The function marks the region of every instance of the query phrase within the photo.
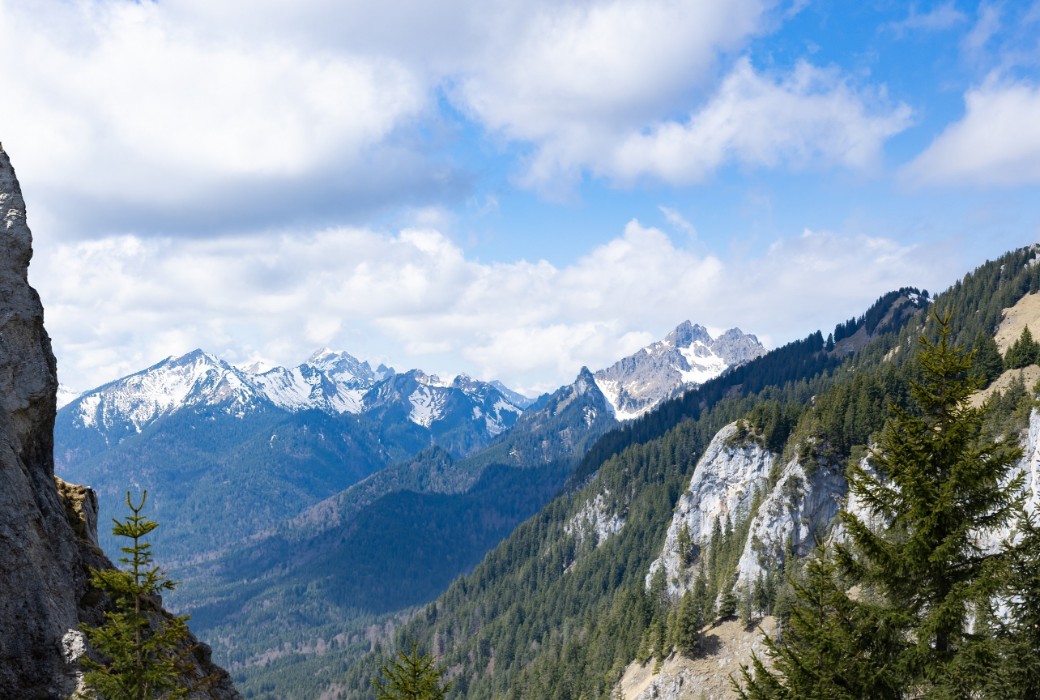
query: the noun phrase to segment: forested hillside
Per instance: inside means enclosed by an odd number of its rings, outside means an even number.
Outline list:
[[[513,428],[497,437],[486,449],[459,460],[437,446],[376,473],[260,537],[244,542],[223,556],[182,569],[191,597],[174,597],[173,604],[193,615],[193,628],[213,642],[215,653],[236,675],[236,684],[263,697],[310,697],[324,678],[337,673],[369,648],[372,625],[394,624],[401,614],[438,596],[458,574],[471,570],[487,552],[556,495],[590,444],[616,424],[612,411],[587,369],[571,383],[531,405]]]
[[[684,566],[690,573],[690,596],[676,596],[663,576],[649,577],[652,562],[661,556],[677,505],[707,445],[721,428],[738,420],[731,444],[755,442],[774,452],[783,468],[774,469],[754,499],[756,507],[768,496],[792,504],[806,501],[806,483],[822,472],[834,473],[834,483],[844,484],[843,467],[860,456],[884,422],[889,405],[907,406],[910,382],[916,375],[917,337],[935,332],[926,314],[927,294],[909,288],[884,296],[860,318],[840,323],[829,338],[818,331],[725,375],[602,437],[572,476],[570,489],[525,523],[396,635],[396,644],[413,639],[442,661],[454,683],[450,698],[607,698],[630,662],[665,656],[684,639],[681,620],[690,614],[694,593],[703,621],[741,612],[750,618],[777,611],[789,594],[781,576],[770,583],[738,579],[738,560],[748,548],[754,510],[725,518],[711,538],[687,544]],[[1004,310],[1026,295],[1040,290],[1040,271],[1034,249],[1022,249],[985,264],[933,300],[936,307],[952,313],[953,341],[969,347],[993,336]],[[372,697],[371,680],[392,649],[378,647],[332,686],[339,697]],[[1025,391],[999,402],[989,424],[995,432],[1021,425],[1023,403],[1032,400]],[[761,555],[777,569],[797,567],[798,547],[781,547]],[[817,533],[801,533],[801,542],[810,544]]]

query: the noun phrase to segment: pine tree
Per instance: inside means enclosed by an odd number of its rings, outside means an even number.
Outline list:
[[[981,384],[987,386],[1004,372],[1004,363],[994,338],[987,333],[979,332],[974,341],[972,351],[972,370],[976,376],[980,378]]]
[[[884,523],[878,530],[853,513],[844,510],[840,516],[853,546],[840,552],[849,570],[859,576],[865,593],[877,596],[889,608],[888,624],[903,624],[905,637],[916,641],[901,652],[906,681],[940,697],[946,687],[958,698],[981,680],[971,676],[968,662],[984,650],[982,636],[969,630],[973,615],[994,594],[1005,555],[983,552],[978,537],[1007,526],[1019,505],[1020,478],[1007,482],[1007,474],[1022,453],[1012,442],[987,440],[983,433],[983,409],[970,407],[968,398],[978,386],[968,353],[951,345],[950,313],[934,316],[940,334],[936,343],[922,337],[918,359],[922,377],[910,389],[918,410],[911,412],[895,408],[870,459],[870,470],[855,462],[850,469],[850,492],[865,506],[869,521]]]
[[[446,697],[450,684],[443,684],[441,680],[444,670],[436,664],[431,656],[420,653],[418,643],[412,642],[409,650],[402,649],[395,658],[382,666],[380,673],[381,677],[372,680],[377,693],[377,700],[441,700]]]
[[[157,605],[157,595],[175,588],[176,582],[170,580],[160,568],[152,563],[151,544],[142,540],[159,525],[142,514],[147,495],[145,490],[138,505],[133,505],[129,491],[125,501],[132,513],[123,521],[114,520],[113,534],[131,539],[132,545],[120,548],[124,555],[119,561],[129,569],[91,569],[91,586],[113,597],[115,610],[106,612],[104,623],[97,627],[83,625],[83,631],[100,660],[85,657],[82,662],[86,670],[84,681],[88,688],[107,700],[138,700],[186,697],[192,688],[186,687],[185,664],[191,652],[186,616],[169,616]]]
[[[1035,521],[1032,513],[1025,513],[1020,520],[1018,540],[1004,546],[1010,560],[1001,598],[1007,609],[1005,616],[999,616],[998,630],[1002,663],[991,676],[990,695],[1008,700],[1040,700],[1040,528]]]
[[[1040,345],[1034,339],[1028,326],[1026,326],[1021,335],[1011,346],[1005,355],[1004,362],[1005,369],[1017,369],[1037,363],[1040,358]]]
[[[680,564],[683,568],[689,566],[693,559],[695,552],[694,546],[692,541],[688,524],[684,522],[680,527],[677,533],[677,546]]]
[[[757,654],[752,657],[752,666],[741,666],[742,684],[733,679],[733,686],[742,700],[857,700],[864,698],[882,700],[901,697],[896,669],[896,655],[899,645],[887,626],[880,623],[884,616],[878,608],[850,599],[834,560],[822,549],[806,563],[804,579],[790,581],[794,595],[789,610],[789,617],[781,640],[765,635],[766,654],[773,660],[771,671]]]

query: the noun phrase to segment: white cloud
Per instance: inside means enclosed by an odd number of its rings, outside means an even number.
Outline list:
[[[919,12],[916,5],[911,5],[908,14],[905,19],[887,24],[882,28],[901,36],[910,31],[941,31],[950,29],[966,21],[966,15],[956,8],[954,2],[948,2],[935,6],[932,10],[923,13]]]
[[[906,121],[905,107],[888,109],[866,91],[853,90],[835,73],[803,66],[786,78],[762,78],[741,60],[719,87],[717,74],[756,37],[780,27],[780,0],[646,0],[439,2],[396,0],[381,3],[167,0],[157,3],[0,0],[0,61],[18,69],[0,72],[0,131],[47,230],[69,237],[129,233],[219,235],[259,228],[363,221],[367,213],[388,205],[437,206],[467,194],[468,181],[451,148],[458,119],[441,108],[442,95],[487,134],[521,148],[500,155],[503,161],[522,151],[519,180],[526,186],[556,195],[588,174],[623,184],[634,177],[693,182],[729,162],[751,167],[818,164],[861,168]],[[699,149],[689,166],[678,163],[674,150]],[[781,124],[768,124],[760,110],[780,107]]]
[[[534,393],[571,381],[583,364],[597,370],[661,337],[684,318],[719,329],[736,326],[765,338],[790,339],[860,312],[882,292],[907,284],[934,285],[920,250],[888,239],[809,232],[776,243],[764,253],[728,262],[675,245],[665,233],[632,221],[621,234],[568,266],[558,267],[544,261],[485,264],[467,258],[462,249],[435,230],[405,230],[393,235],[358,229],[329,229],[302,236],[269,236],[263,239],[227,237],[217,240],[117,237],[87,242],[65,242],[37,251],[29,276],[43,296],[62,381],[82,390],[200,346],[234,363],[265,359],[283,365],[296,365],[320,345],[344,349],[366,359],[445,373],[465,371]]]
[[[277,209],[271,194],[297,181],[321,188],[320,182],[371,172],[371,148],[385,144],[395,131],[427,110],[427,89],[405,65],[393,58],[315,51],[305,43],[253,42],[214,35],[163,3],[87,2],[24,4],[0,1],[0,61],[17,69],[0,72],[0,91],[5,97],[0,130],[15,155],[23,184],[38,191],[37,200],[51,210],[77,207],[107,210],[109,228],[118,228],[112,217],[129,217],[140,229],[149,226],[147,213],[161,212],[167,230],[192,217],[192,210],[211,207],[221,213],[217,220],[249,216],[228,209]]]
[[[685,218],[676,210],[662,205],[658,207],[669,223],[677,229],[685,233],[691,240],[696,239],[697,235],[696,227]]]
[[[508,22],[492,22],[492,31],[501,41],[486,48],[491,54],[477,57],[465,70],[455,95],[490,128],[502,131],[512,138],[531,142],[573,135],[597,125],[630,124],[657,115],[662,108],[672,108],[690,89],[707,79],[720,51],[737,48],[760,28],[765,10],[773,3],[762,0],[738,0],[723,2],[678,3],[661,0],[634,3],[613,0],[596,3],[557,3],[539,7],[517,23],[515,17],[507,17]]]
[[[854,90],[836,71],[820,69],[801,61],[791,75],[775,81],[757,74],[747,59],[739,61],[711,101],[685,123],[665,122],[649,131],[630,135],[594,167],[605,175],[626,181],[649,175],[671,183],[700,182],[729,162],[750,167],[779,167],[839,166],[854,169],[869,168],[878,162],[884,141],[910,126],[911,111],[904,103],[890,108],[880,96]]]
[[[981,86],[965,93],[965,116],[948,127],[903,171],[903,177],[914,184],[966,184],[984,186],[1007,186],[1040,184],[1040,86],[1025,82],[1007,82],[992,76]]]

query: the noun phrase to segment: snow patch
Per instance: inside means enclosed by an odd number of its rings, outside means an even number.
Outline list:
[[[441,392],[431,391],[428,386],[420,384],[408,398],[413,407],[409,415],[409,420],[423,427],[429,427],[441,417],[445,401],[445,395]]]

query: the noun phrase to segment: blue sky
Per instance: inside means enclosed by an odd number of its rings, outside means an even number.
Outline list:
[[[736,325],[775,346],[860,313],[883,292],[907,284],[940,291],[985,259],[1038,240],[1040,225],[1040,2],[847,2],[836,0],[621,0],[342,3],[331,0],[170,0],[161,2],[0,0],[0,61],[16,68],[0,74],[0,137],[21,179],[37,250],[29,276],[43,297],[62,382],[82,390],[199,346],[232,362],[298,363],[323,345],[398,367],[498,379],[531,394],[571,381],[581,366],[603,367],[690,319],[718,332]]]

